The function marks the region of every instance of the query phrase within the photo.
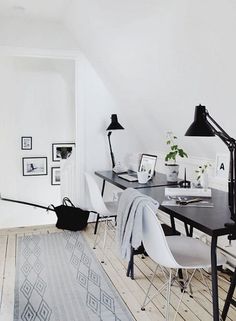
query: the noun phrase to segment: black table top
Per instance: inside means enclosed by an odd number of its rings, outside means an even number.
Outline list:
[[[141,189],[153,187],[168,186],[166,185],[171,186],[176,185],[176,183],[168,183],[166,179],[166,175],[159,173],[156,172],[152,179],[147,182],[146,184],[141,184],[137,182],[139,181],[134,182],[130,182],[124,179],[119,177],[118,174],[117,174],[112,171],[96,171],[95,174],[103,179],[104,179],[114,185],[122,189],[125,189],[130,187],[133,188],[138,189],[143,188]]]
[[[120,188],[125,189],[129,187],[137,189],[138,188],[140,192],[151,197],[159,202],[160,204],[160,209],[172,216],[198,229],[211,236],[220,236],[229,234],[229,229],[225,227],[225,223],[234,223],[230,218],[230,211],[228,207],[228,193],[216,189],[212,189],[212,201],[214,205],[213,207],[205,208],[201,207],[167,206],[161,205],[162,202],[165,198],[164,191],[165,193],[165,186],[169,185],[166,180],[166,175],[158,173],[149,182],[144,185],[137,182],[130,182],[118,177],[118,175],[111,171],[100,171],[94,173],[103,179]]]
[[[140,192],[149,196],[156,200],[161,204],[159,208],[170,215],[188,224],[193,227],[198,229],[211,236],[218,236],[225,235],[229,234],[229,229],[225,227],[225,223],[234,223],[230,218],[231,214],[228,205],[228,193],[218,190],[212,188],[212,196],[211,201],[214,206],[212,207],[199,207],[171,206],[161,205],[162,202],[165,198],[165,188],[163,187],[158,188],[140,189]]]

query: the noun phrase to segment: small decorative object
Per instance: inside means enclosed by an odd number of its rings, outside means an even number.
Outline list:
[[[47,175],[47,157],[24,157],[23,159],[22,157],[23,172],[23,176],[32,176]]]
[[[167,174],[166,172],[168,182],[178,182],[179,166],[180,165],[176,164],[176,160],[177,156],[182,157],[180,158],[188,157],[188,156],[184,150],[178,146],[177,141],[177,137],[173,134],[174,133],[170,131],[168,132],[167,133],[167,139],[166,144],[170,147],[170,151],[166,154],[165,158],[166,164]]]
[[[198,186],[203,188],[206,189],[207,189],[209,184],[208,175],[208,170],[212,165],[210,163],[206,163],[201,166],[199,166],[197,170],[194,172],[196,172],[198,176],[197,175]]]
[[[61,179],[61,172],[60,167],[51,167],[51,185],[60,185]]]
[[[186,169],[185,167],[184,176],[184,180],[183,180],[178,183],[180,187],[185,188],[190,188],[191,186],[191,182],[190,181],[186,179]]]
[[[21,137],[21,149],[24,150],[31,150],[32,148],[32,137],[26,136],[25,137]]]
[[[75,146],[75,144],[73,143],[56,143],[52,144],[52,160],[55,161],[60,161],[60,159],[65,159],[69,157],[72,153]]]
[[[215,171],[215,173],[216,177],[225,179],[226,180],[228,179],[229,173],[229,155],[227,154],[216,154]]]
[[[148,172],[149,180],[154,175],[155,169],[157,158],[157,156],[155,155],[146,154],[142,154],[139,166],[138,171],[141,172],[143,171]]]

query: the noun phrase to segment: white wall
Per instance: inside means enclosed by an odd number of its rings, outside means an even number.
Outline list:
[[[236,26],[236,5],[233,1],[209,0],[199,2],[192,0],[169,1],[161,0],[123,0],[119,1],[73,0],[65,22],[67,26],[76,37],[81,48],[98,72],[107,87],[112,94],[120,109],[124,111],[126,127],[126,137],[133,139],[134,143],[125,147],[131,151],[165,150],[165,132],[170,129],[174,131],[189,154],[193,156],[214,159],[216,152],[227,153],[227,149],[219,139],[195,139],[183,136],[193,117],[194,107],[200,103],[206,105],[212,115],[232,136],[236,137],[236,131],[234,123],[236,99],[234,86],[236,66],[235,56],[236,52],[236,45],[233,40]]]
[[[75,142],[75,120],[74,81],[74,62],[61,60],[30,58],[0,57],[0,83],[1,91],[0,104],[1,108],[0,127],[0,147],[1,151],[0,168],[0,189],[2,197],[11,198],[46,205],[52,203],[56,205],[60,204],[60,186],[51,186],[51,166],[59,166],[59,162],[52,162],[52,143]],[[22,157],[41,157],[47,157],[48,165],[48,175],[44,176],[22,176]],[[21,136],[32,136],[32,140],[33,146],[32,150],[21,150]],[[42,217],[35,215],[34,220],[30,219],[25,219],[20,223],[23,225],[41,224],[46,221]],[[7,219],[1,212],[1,222]],[[19,206],[19,211],[27,210],[23,206]],[[20,220],[16,218],[16,222],[10,221],[13,226]]]
[[[235,101],[234,87],[235,61],[235,48],[234,37],[236,8],[232,1],[208,0],[201,3],[191,0],[169,1],[157,0],[122,0],[118,2],[103,0],[98,2],[94,0],[72,0],[72,4],[64,21],[69,31],[61,24],[57,24],[46,21],[34,21],[1,19],[0,44],[7,46],[18,46],[27,48],[76,49],[80,47],[90,62],[83,58],[78,59],[78,72],[76,83],[77,93],[77,128],[76,139],[79,144],[78,159],[80,168],[91,171],[110,167],[109,153],[105,129],[108,125],[111,113],[117,113],[125,130],[112,134],[112,143],[116,159],[123,160],[128,153],[147,152],[159,153],[166,151],[165,140],[166,130],[172,129],[179,138],[180,143],[189,155],[202,159],[209,159],[214,161],[216,152],[228,153],[226,147],[217,139],[195,139],[184,136],[186,129],[192,121],[194,106],[200,103],[206,105],[211,113],[232,136],[236,136],[233,119],[236,113],[233,108]],[[80,170],[78,184],[80,189],[82,172]],[[9,118],[9,126],[13,127],[14,120]]]

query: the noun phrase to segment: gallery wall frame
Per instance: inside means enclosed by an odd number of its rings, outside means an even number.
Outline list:
[[[75,143],[53,143],[52,146],[52,161],[58,162],[62,159],[65,159],[69,157],[72,153],[75,147]]]
[[[22,160],[22,166],[23,176],[39,176],[46,175],[48,174],[47,157],[23,157]]]
[[[61,181],[61,171],[60,167],[51,167],[51,185],[60,185]]]
[[[21,139],[21,149],[24,150],[32,150],[32,137],[30,136],[22,136]]]

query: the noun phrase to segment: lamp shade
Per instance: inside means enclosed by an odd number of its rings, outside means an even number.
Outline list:
[[[188,129],[185,134],[185,136],[215,136],[215,134],[210,124],[207,120],[207,114],[206,107],[201,105],[195,107],[194,121],[193,122]]]
[[[107,130],[117,130],[124,129],[123,126],[122,127],[118,121],[117,114],[112,114],[111,117],[111,123],[108,127]]]

